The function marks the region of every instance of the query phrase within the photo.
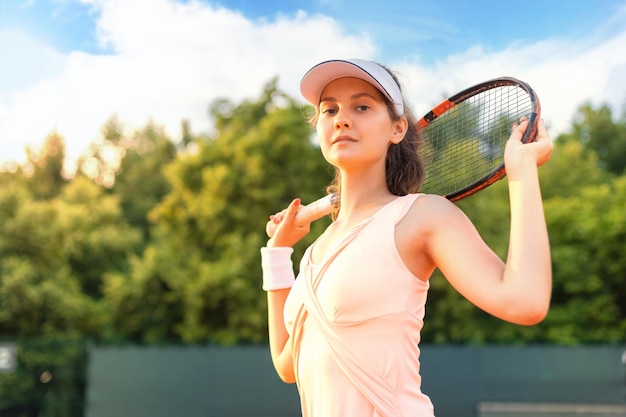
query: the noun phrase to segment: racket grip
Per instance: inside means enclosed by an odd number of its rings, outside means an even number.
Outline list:
[[[295,225],[305,225],[323,217],[331,213],[333,205],[337,197],[333,194],[330,194],[307,205],[301,206],[296,214],[295,221]],[[271,239],[277,227],[277,225],[270,220],[266,225],[266,233]]]

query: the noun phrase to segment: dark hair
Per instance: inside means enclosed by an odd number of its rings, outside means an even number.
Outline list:
[[[424,168],[419,155],[419,146],[421,142],[421,137],[416,125],[417,121],[411,111],[407,108],[405,99],[405,111],[404,115],[396,115],[394,104],[379,92],[380,96],[384,99],[390,116],[393,121],[397,121],[403,116],[407,118],[408,128],[403,140],[396,144],[391,144],[388,149],[386,157],[386,182],[389,190],[393,195],[401,196],[418,192],[424,178]],[[327,192],[339,195],[341,191],[341,174],[339,169],[335,168],[335,175],[333,180],[327,188]],[[315,113],[308,121],[314,129],[319,116],[319,106],[315,108]],[[340,207],[340,202],[337,198],[332,215],[333,221],[337,217]],[[390,69],[381,65],[392,77],[402,92],[400,84],[396,76]]]

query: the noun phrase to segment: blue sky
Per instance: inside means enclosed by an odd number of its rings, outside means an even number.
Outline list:
[[[251,19],[274,20],[277,14],[293,15],[300,10],[313,14],[324,14],[332,17],[354,33],[369,31],[392,54],[403,54],[402,49],[411,49],[424,56],[426,60],[436,59],[452,52],[460,52],[473,44],[481,43],[495,49],[504,47],[512,41],[532,41],[551,38],[565,38],[583,39],[606,25],[624,3],[616,0],[529,0],[522,2],[495,0],[451,0],[433,1],[397,0],[384,3],[378,0],[344,1],[311,0],[307,1],[235,0],[209,1],[203,0],[205,4],[219,5],[239,12]],[[0,2],[0,16],[5,27],[23,30],[67,53],[76,50],[97,54],[108,52],[99,46],[95,27],[98,16],[92,4],[69,0],[13,0]],[[608,35],[619,27],[605,29],[600,35]]]
[[[210,131],[211,125],[206,109],[213,99],[224,96],[234,101],[257,97],[266,81],[278,75],[280,87],[297,98],[299,77],[310,66],[323,59],[339,57],[374,58],[401,73],[404,87],[417,114],[423,113],[443,97],[475,82],[501,75],[511,75],[528,81],[541,96],[544,114],[554,136],[568,128],[576,109],[584,102],[611,104],[616,115],[623,113],[626,100],[626,0],[530,0],[522,2],[487,0],[457,0],[331,1],[327,0],[291,1],[232,0],[214,1],[152,0],[0,0],[0,161],[23,160],[26,146],[38,146],[49,132],[56,131],[66,139],[69,157],[76,157],[99,138],[101,126],[114,114],[132,131],[152,119],[176,139],[181,119],[189,119],[195,131]],[[583,87],[573,88],[570,83],[578,79]]]

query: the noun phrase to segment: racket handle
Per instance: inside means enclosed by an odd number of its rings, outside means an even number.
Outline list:
[[[296,214],[295,221],[295,225],[305,225],[323,217],[331,213],[333,205],[337,197],[333,194],[330,194],[307,205],[301,206]],[[277,225],[270,220],[266,225],[266,233],[271,239],[277,227]]]

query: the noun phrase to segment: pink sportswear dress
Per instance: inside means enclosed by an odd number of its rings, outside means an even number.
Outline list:
[[[321,263],[316,264],[311,261],[312,246],[306,250],[300,266],[300,272],[285,305],[285,323],[291,337],[297,386],[300,394],[303,417],[409,417],[434,417],[432,402],[421,390],[419,342],[429,284],[415,277],[404,264],[396,248],[394,234],[395,226],[405,215],[419,194],[411,194],[396,199],[382,208],[373,216],[354,227]]]

